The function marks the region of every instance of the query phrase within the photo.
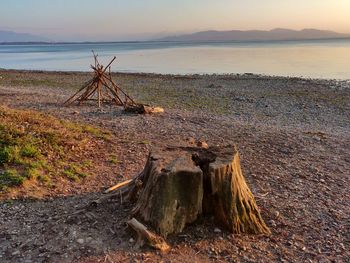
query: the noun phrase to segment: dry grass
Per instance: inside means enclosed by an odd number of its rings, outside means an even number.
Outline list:
[[[54,177],[59,176],[67,178],[75,181],[88,176],[88,168],[91,164],[91,160],[85,158],[84,153],[92,149],[98,140],[107,140],[110,135],[108,132],[91,126],[60,120],[49,115],[27,110],[16,110],[5,107],[0,107],[0,191],[4,192],[8,191],[12,188],[22,185],[27,181],[50,186]]]

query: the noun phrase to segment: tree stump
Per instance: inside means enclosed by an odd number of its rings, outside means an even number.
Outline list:
[[[123,192],[127,192],[130,200],[135,203],[132,216],[153,227],[156,232],[165,237],[173,233],[180,233],[186,225],[194,222],[201,216],[212,215],[221,226],[234,233],[270,234],[270,230],[263,221],[253,195],[248,186],[241,171],[239,154],[232,145],[226,147],[211,147],[207,149],[195,147],[169,147],[165,149],[154,149],[149,156],[143,172],[131,182]]]

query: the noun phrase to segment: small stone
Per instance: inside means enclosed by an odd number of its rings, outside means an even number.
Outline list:
[[[217,228],[215,228],[214,231],[214,233],[221,233],[222,232],[221,229]]]
[[[270,220],[269,222],[271,226],[272,227],[276,227],[277,226],[275,221],[274,220]]]
[[[134,243],[134,239],[132,238],[130,238],[129,241],[129,243]]]
[[[202,141],[198,141],[197,146],[205,149],[208,149],[209,147],[207,143],[205,141],[201,140]]]
[[[18,255],[21,253],[19,252],[21,251],[17,250],[11,254],[14,255],[12,256]]]
[[[83,244],[84,243],[84,239],[80,238],[81,239],[77,239],[77,241],[79,244]]]
[[[192,145],[194,145],[196,141],[195,140],[193,137],[188,137],[190,138],[187,138],[188,143]]]
[[[280,214],[279,211],[275,211],[275,217],[279,217]]]

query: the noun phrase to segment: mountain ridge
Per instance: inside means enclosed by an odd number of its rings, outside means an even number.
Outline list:
[[[49,42],[51,41],[47,38],[39,36],[33,34],[25,33],[19,33],[14,31],[4,30],[0,30],[0,43],[20,42]]]
[[[296,30],[281,28],[276,28],[268,31],[264,30],[249,30],[245,31],[241,30],[233,30],[223,31],[215,30],[201,31],[189,34],[165,37],[157,40],[162,41],[203,41],[258,41],[281,40],[302,40],[323,39],[346,38],[350,38],[350,34],[344,34],[328,30],[321,30],[317,29],[307,28],[300,30]]]

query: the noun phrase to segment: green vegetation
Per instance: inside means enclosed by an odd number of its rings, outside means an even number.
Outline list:
[[[110,154],[109,161],[110,163],[114,164],[118,164],[120,162],[117,157],[118,156],[116,156],[112,154],[111,156]]]
[[[6,188],[6,187],[17,186],[21,185],[24,181],[25,179],[24,177],[19,175],[16,169],[8,169],[1,173],[0,174],[0,190],[2,190]]]
[[[32,180],[49,185],[54,176],[64,176],[69,179],[75,181],[88,176],[87,169],[92,164],[91,160],[76,156],[77,151],[86,151],[91,148],[97,139],[108,139],[110,134],[107,132],[89,125],[84,125],[57,119],[51,116],[32,111],[15,110],[4,107],[0,107],[0,191],[6,190],[12,187],[20,186],[28,180]]]
[[[137,100],[147,104],[158,105],[168,108],[178,108],[190,110],[207,110],[210,112],[218,114],[225,114],[230,112],[231,101],[229,97],[219,96],[212,96],[212,92],[207,92],[207,87],[198,88],[192,86],[193,84],[189,82],[184,86],[178,87],[171,83],[167,84],[166,82],[158,81],[155,79],[151,79],[153,80],[141,85],[140,84],[132,86],[128,83],[122,88]]]
[[[70,73],[55,73],[47,74],[44,72],[25,72],[27,71],[19,72],[8,71],[4,70],[6,71],[1,71],[1,76],[0,83],[1,85],[22,86],[31,86],[54,87],[60,87],[73,88],[75,89],[81,86],[82,80],[79,79],[66,77],[67,78],[62,78],[62,75],[67,75]]]
[[[80,178],[84,178],[88,176],[86,173],[82,172],[82,168],[76,165],[72,164],[65,168],[65,170],[63,172],[64,175],[68,178],[74,181],[78,181]]]

